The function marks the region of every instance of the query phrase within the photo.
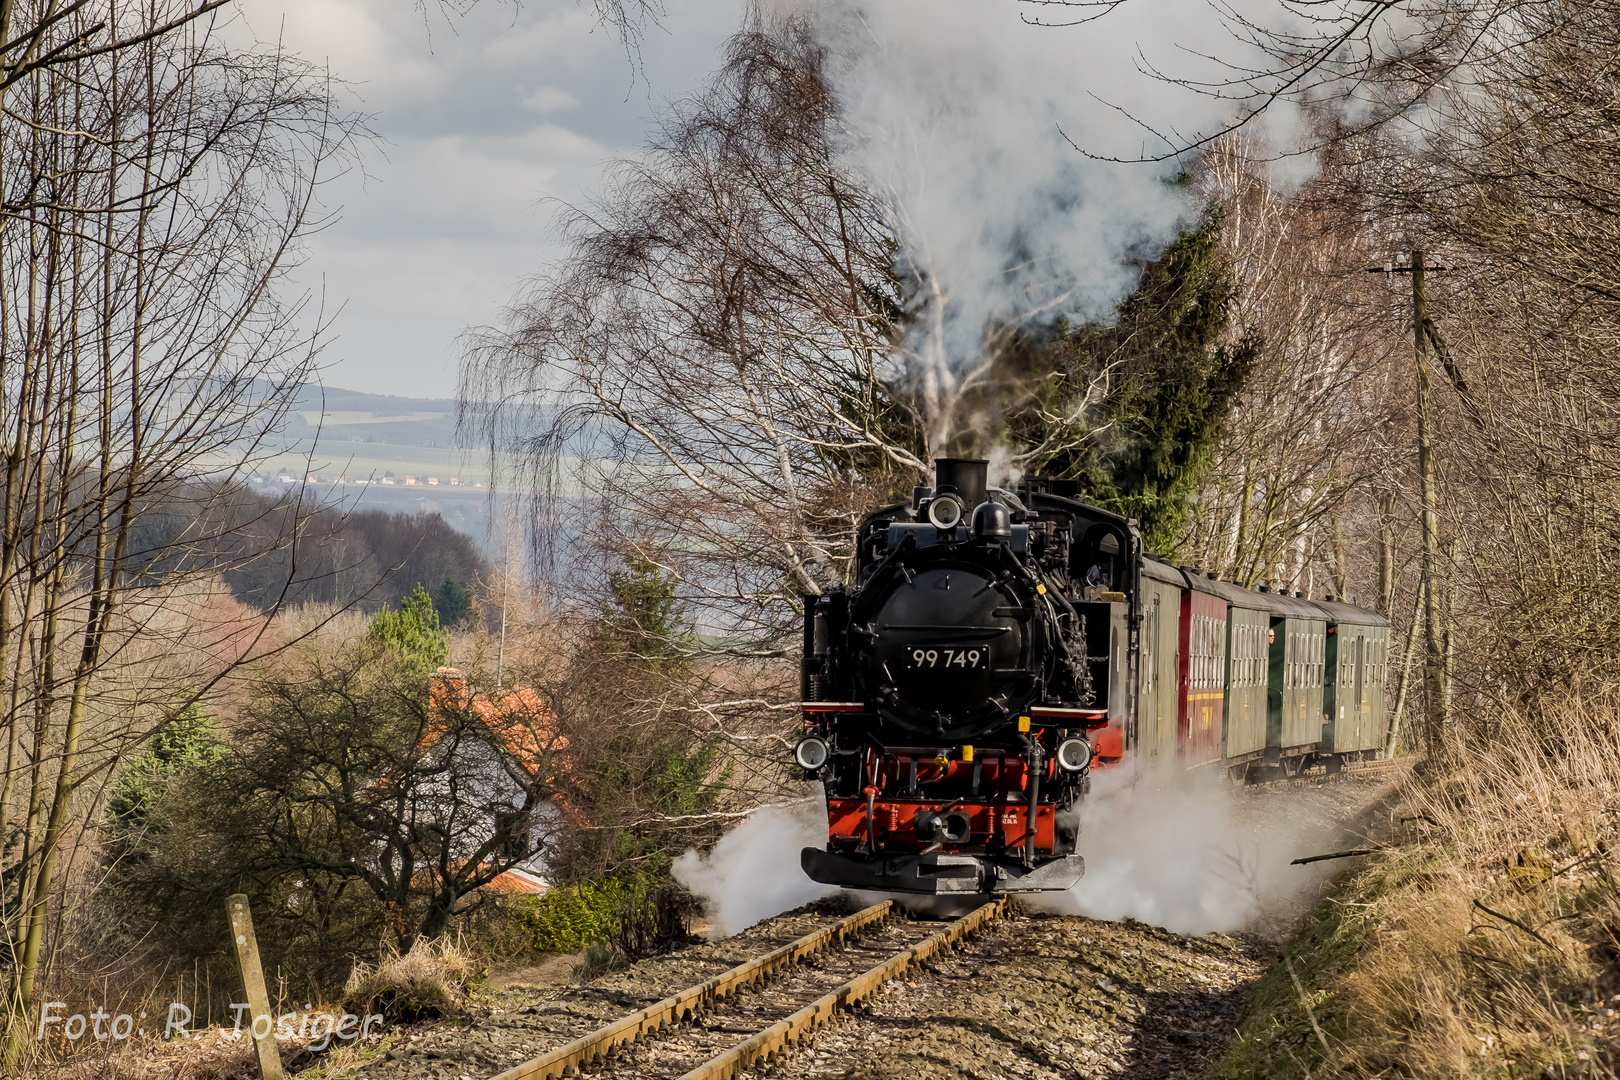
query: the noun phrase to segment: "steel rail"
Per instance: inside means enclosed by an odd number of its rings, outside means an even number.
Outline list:
[[[692,1017],[705,1006],[817,952],[859,930],[890,915],[894,901],[883,901],[634,1013],[628,1015],[585,1036],[498,1074],[493,1080],[554,1080],[606,1056],[613,1048],[636,1041],[645,1034]]]
[[[1002,896],[952,923],[943,931],[892,957],[683,1076],[679,1080],[728,1080],[799,1043],[815,1029],[827,1023],[841,1010],[848,1008],[871,994],[915,964],[922,962],[957,942],[1003,912],[1006,901]]]

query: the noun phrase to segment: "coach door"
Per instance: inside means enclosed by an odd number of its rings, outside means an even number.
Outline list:
[[[1219,597],[1195,590],[1183,593],[1180,634],[1180,699],[1178,707],[1178,733],[1183,767],[1190,768],[1218,761],[1221,750],[1222,706],[1224,698],[1226,602]]]
[[[1143,615],[1139,669],[1138,756],[1147,765],[1169,765],[1175,762],[1177,714],[1177,675],[1179,666],[1178,633],[1181,591],[1175,586],[1144,576],[1141,581],[1141,596]]]

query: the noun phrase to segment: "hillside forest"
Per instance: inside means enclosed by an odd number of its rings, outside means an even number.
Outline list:
[[[391,515],[248,486],[318,379],[321,337],[280,285],[321,221],[314,194],[324,177],[357,161],[373,134],[312,60],[217,33],[209,4],[22,1],[0,5],[0,966],[8,999],[0,1070],[22,1076],[71,1051],[33,1038],[40,1004],[112,985],[222,1021],[233,993],[223,898],[251,897],[264,958],[289,998],[343,1002],[382,962],[450,943],[494,964],[596,948],[629,959],[684,942],[693,900],[671,884],[671,863],[763,804],[806,793],[791,763],[803,597],[848,582],[860,515],[908,496],[936,455],[989,457],[994,484],[1037,475],[1077,481],[1085,499],[1135,519],[1153,553],[1245,585],[1352,599],[1391,620],[1389,754],[1417,761],[1400,797],[1436,830],[1357,878],[1359,921],[1332,924],[1316,1012],[1285,994],[1275,1009],[1308,1034],[1285,1046],[1244,1042],[1285,1076],[1528,1075],[1602,1051],[1584,1025],[1620,987],[1617,647],[1620,613],[1607,569],[1620,557],[1620,202],[1613,188],[1620,6],[1610,0],[1345,4],[1373,21],[1401,8],[1409,31],[1353,62],[1360,24],[1260,40],[1277,66],[1356,84],[1365,108],[1347,113],[1327,94],[1295,100],[1309,137],[1309,176],[1281,172],[1263,137],[1241,123],[1180,148],[1162,183],[1186,208],[1172,236],[1121,255],[1133,287],[1106,313],[1057,302],[993,317],[945,371],[926,346],[938,299],[885,190],[848,163],[835,55],[809,15],[749,14],[705,86],[667,105],[641,154],[615,163],[596,201],[561,212],[562,258],[537,272],[497,322],[468,337],[461,361],[459,439],[497,461],[526,527],[497,565],[435,514]],[[1476,901],[1531,932],[1477,934]]]

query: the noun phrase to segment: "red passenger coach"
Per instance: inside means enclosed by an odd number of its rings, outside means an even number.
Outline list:
[[[1178,698],[1178,745],[1182,767],[1189,768],[1217,762],[1222,754],[1223,708],[1226,667],[1225,657],[1227,602],[1220,597],[1193,588],[1183,593],[1180,622]]]

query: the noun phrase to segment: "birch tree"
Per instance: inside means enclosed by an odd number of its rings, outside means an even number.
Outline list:
[[[463,421],[520,462],[511,480],[536,496],[530,506],[542,540],[585,537],[617,559],[646,560],[677,573],[684,595],[706,613],[711,627],[750,649],[782,647],[801,595],[844,580],[852,564],[853,524],[870,507],[905,493],[923,472],[925,451],[916,424],[889,394],[890,354],[903,316],[881,215],[860,183],[837,166],[830,145],[836,109],[820,76],[821,50],[804,27],[746,31],[732,40],[724,69],[706,91],[674,108],[641,160],[618,162],[602,199],[563,217],[570,255],[532,285],[501,328],[475,340],[462,376]]]
[[[1352,217],[1329,206],[1330,183],[1311,187],[1285,197],[1265,179],[1265,167],[1249,141],[1234,137],[1205,154],[1200,184],[1227,211],[1222,246],[1241,282],[1233,321],[1254,331],[1260,347],[1228,422],[1183,551],[1201,565],[1248,586],[1264,580],[1299,589],[1325,551],[1333,525],[1375,478],[1395,477],[1400,451],[1389,417],[1393,402],[1391,352],[1401,347],[1399,312],[1382,283],[1365,273],[1371,257]],[[1342,569],[1333,575],[1339,596],[1345,592]]]

